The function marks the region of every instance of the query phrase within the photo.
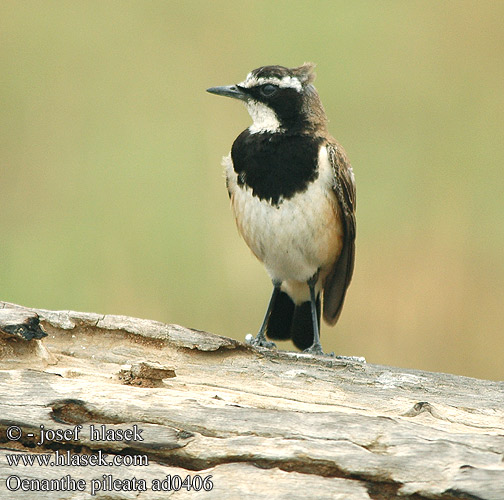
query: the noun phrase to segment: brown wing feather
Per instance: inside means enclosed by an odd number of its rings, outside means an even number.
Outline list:
[[[345,233],[342,251],[339,257],[326,279],[324,285],[324,293],[323,316],[325,321],[333,326],[337,321],[341,312],[346,292],[351,280],[354,268],[355,252],[356,221],[355,217],[356,203],[356,194],[355,183],[352,169],[343,149],[336,141],[333,140],[327,144],[328,155],[334,172],[334,184],[333,189],[338,201]]]

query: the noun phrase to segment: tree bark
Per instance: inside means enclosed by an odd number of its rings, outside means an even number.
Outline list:
[[[117,499],[197,498],[212,499],[396,499],[504,499],[504,383],[444,374],[374,365],[350,360],[255,348],[231,339],[184,327],[128,317],[66,311],[38,310],[0,302],[0,498],[29,500],[98,498]],[[55,466],[38,464],[39,457],[49,457]],[[35,464],[22,466],[23,458]],[[99,461],[92,467],[82,461]]]

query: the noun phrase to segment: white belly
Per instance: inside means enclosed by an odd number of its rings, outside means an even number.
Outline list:
[[[318,289],[320,289],[322,281],[340,254],[343,238],[343,231],[338,211],[338,204],[332,189],[332,174],[324,148],[319,159],[319,177],[304,192],[298,193],[288,200],[283,200],[277,207],[252,195],[252,189],[238,186],[236,182],[236,174],[229,163],[227,170],[228,184],[232,197],[232,205],[239,231],[252,251],[264,264],[272,280],[282,282],[285,290],[292,296],[298,296],[296,302],[309,299],[306,281],[320,269],[321,273]]]

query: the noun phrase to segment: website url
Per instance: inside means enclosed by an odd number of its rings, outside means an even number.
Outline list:
[[[53,453],[49,454],[27,454],[23,453],[15,454],[6,454],[7,464],[12,467],[23,466],[37,466],[48,467],[71,466],[79,467],[88,466],[149,466],[149,460],[147,455],[114,455],[108,458],[108,454],[102,453],[101,449],[97,453],[89,454],[76,454],[69,451],[63,452],[57,450]]]

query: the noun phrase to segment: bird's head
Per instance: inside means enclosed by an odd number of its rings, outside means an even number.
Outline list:
[[[315,78],[313,63],[307,63],[295,68],[288,68],[281,66],[264,66],[251,71],[243,82],[234,85],[208,88],[208,92],[219,95],[235,98],[244,101],[247,108],[253,120],[253,124],[249,129],[252,133],[271,132],[287,132],[312,133],[326,130],[327,121],[325,113],[316,90],[312,83]]]

